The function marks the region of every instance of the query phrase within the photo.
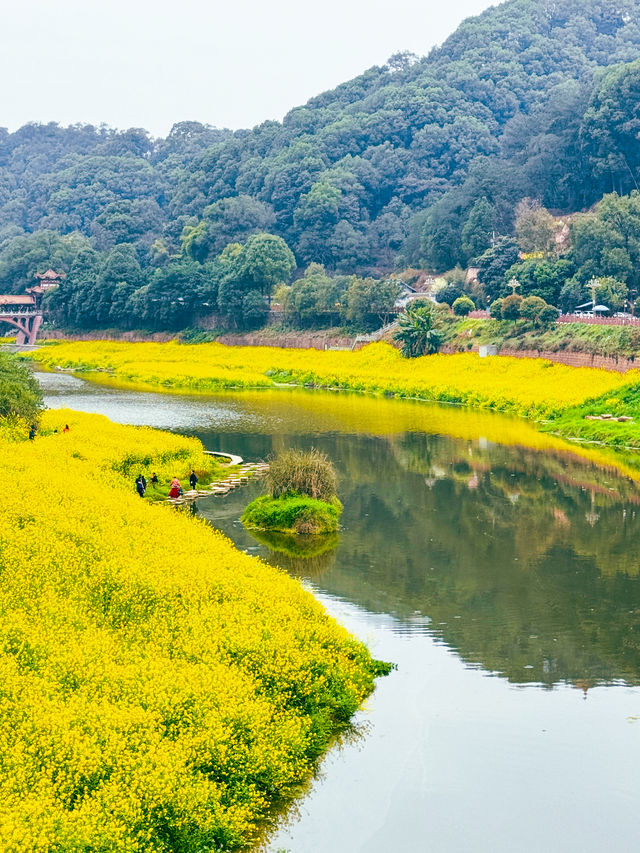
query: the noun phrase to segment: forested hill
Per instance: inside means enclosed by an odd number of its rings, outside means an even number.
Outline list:
[[[200,265],[215,259],[229,242],[244,242],[251,233],[268,231],[285,239],[301,267],[315,260],[338,272],[385,270],[397,261],[443,269],[468,260],[483,250],[483,233],[511,233],[514,205],[525,196],[537,198],[546,206],[563,211],[585,208],[613,189],[623,193],[640,186],[640,147],[637,140],[640,85],[640,0],[559,0],[555,2],[511,0],[463,23],[447,41],[422,60],[404,53],[291,111],[281,123],[269,121],[249,131],[226,132],[189,121],[175,125],[167,139],[153,140],[145,131],[33,124],[0,136],[0,290],[21,290],[43,263],[69,271],[78,252],[92,249],[103,255],[122,245],[132,246],[142,275],[183,256]]]

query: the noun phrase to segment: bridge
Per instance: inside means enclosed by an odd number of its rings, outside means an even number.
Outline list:
[[[0,320],[18,329],[16,340],[17,345],[34,345],[38,331],[43,321],[42,309],[33,304],[7,304],[3,301],[9,297],[0,295]]]
[[[26,294],[22,295],[8,294],[0,295],[0,322],[4,322],[17,329],[16,344],[21,345],[33,345],[43,321],[42,297],[45,291],[59,284],[64,275],[50,269],[43,273],[35,276],[39,281],[35,286],[28,288]]]

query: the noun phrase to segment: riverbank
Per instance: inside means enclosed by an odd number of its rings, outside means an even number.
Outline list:
[[[404,359],[396,349],[384,343],[370,345],[357,352],[321,352],[314,350],[284,350],[262,347],[234,348],[216,344],[182,345],[171,343],[136,344],[97,342],[58,344],[41,348],[31,356],[48,368],[72,369],[107,383],[122,383],[154,390],[211,393],[227,388],[273,388],[283,384],[361,391],[395,397],[456,403],[518,415],[540,422],[545,430],[555,431],[564,436],[600,441],[615,446],[640,447],[640,401],[627,403],[623,414],[633,419],[621,430],[621,424],[585,421],[590,411],[606,405],[617,415],[621,399],[640,382],[640,374],[634,371],[624,374],[592,368],[577,368],[537,359],[494,357],[482,359],[471,353]],[[582,406],[585,431],[575,430],[576,417],[563,418],[569,410],[575,414]]]
[[[203,450],[200,442],[150,429],[116,425],[102,416],[60,410],[44,412],[41,430],[33,442],[2,433],[0,447],[8,478],[0,542],[4,571],[0,591],[0,672],[4,696],[0,727],[2,761],[0,833],[7,851],[35,849],[43,838],[49,847],[132,850],[197,849],[235,850],[253,841],[275,806],[287,801],[309,775],[318,757],[372,689],[374,677],[381,669],[298,583],[257,559],[246,556],[207,525],[168,506],[152,506],[134,493],[130,476],[145,460],[158,471],[191,462]]]

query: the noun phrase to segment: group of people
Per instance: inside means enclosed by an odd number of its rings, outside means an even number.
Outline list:
[[[139,474],[135,482],[136,489],[140,497],[144,497],[146,492],[147,485],[147,481],[143,474]],[[158,481],[158,478],[155,472],[151,476],[149,483],[153,486],[157,485]]]
[[[31,425],[28,435],[29,440],[35,440],[38,428],[38,424],[35,423]],[[68,424],[65,424],[62,430],[62,433],[67,433],[71,430]],[[53,432],[58,434],[58,429],[54,429]]]
[[[170,486],[169,497],[174,499],[179,497],[184,493],[178,478],[174,477],[171,481]],[[143,474],[139,474],[135,482],[136,489],[140,497],[144,497],[146,492],[147,482]],[[192,470],[189,477],[191,489],[195,490],[198,478],[194,470]],[[157,473],[153,473],[149,482],[151,485],[156,486],[158,482]]]

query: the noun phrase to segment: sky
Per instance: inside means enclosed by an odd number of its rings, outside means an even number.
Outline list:
[[[118,128],[145,127],[154,136],[165,136],[176,121],[190,120],[233,129],[251,127],[267,119],[281,119],[288,110],[406,49],[422,56],[446,38],[464,18],[475,15],[491,4],[485,0],[325,0],[312,5],[293,0],[112,0],[1,0],[0,85],[2,91],[0,125],[14,130],[28,121],[105,124]]]

